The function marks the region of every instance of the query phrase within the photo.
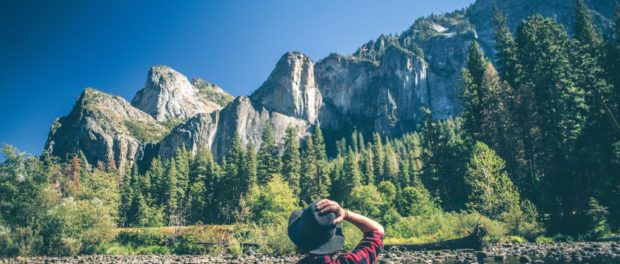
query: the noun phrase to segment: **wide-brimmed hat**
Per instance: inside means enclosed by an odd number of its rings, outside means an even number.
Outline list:
[[[336,217],[335,213],[331,212],[327,213],[320,213],[316,208],[317,200],[303,210],[299,210],[292,212],[289,219],[288,232],[289,237],[300,251],[316,255],[326,255],[334,253],[342,249],[345,239],[340,224],[337,225],[331,224]]]

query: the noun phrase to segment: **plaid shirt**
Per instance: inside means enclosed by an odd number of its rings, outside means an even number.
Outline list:
[[[376,262],[379,255],[383,250],[383,242],[384,234],[377,231],[365,233],[363,238],[353,251],[340,255],[335,259],[333,259],[329,256],[313,256],[304,259],[301,263],[334,264],[372,264]]]

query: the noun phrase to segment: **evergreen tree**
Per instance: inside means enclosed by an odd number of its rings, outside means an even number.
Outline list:
[[[120,200],[118,220],[119,226],[124,227],[128,226],[130,222],[129,221],[130,216],[129,216],[133,194],[132,193],[132,185],[131,187],[132,177],[133,173],[124,173],[124,177],[121,183],[120,192]],[[135,170],[135,166],[132,169],[133,172]]]
[[[314,134],[312,135],[314,144],[314,154],[316,158],[316,181],[315,183],[318,189],[317,193],[321,199],[328,196],[331,185],[331,180],[329,174],[329,166],[327,158],[326,148],[320,124],[318,124],[315,128]]]
[[[301,191],[300,192],[300,204],[308,204],[315,200],[319,198],[320,193],[316,190],[318,186],[315,186],[316,181],[317,169],[316,165],[317,161],[315,154],[314,156],[315,150],[314,142],[311,136],[306,139],[306,146],[304,151],[302,155],[302,160],[300,184]]]
[[[189,188],[190,168],[191,153],[187,151],[187,150],[184,144],[181,148],[177,148],[174,159],[175,161],[175,166],[177,170],[177,174],[175,190],[178,201],[177,207],[182,209],[186,207],[186,192]]]
[[[495,48],[497,51],[496,55],[498,68],[500,73],[501,79],[507,81],[511,87],[518,87],[518,83],[517,79],[521,74],[520,65],[517,58],[517,46],[513,36],[507,24],[506,19],[496,6],[494,6],[494,30]]]
[[[145,175],[150,175],[151,181],[151,192],[150,197],[159,205],[163,205],[163,198],[162,193],[163,195],[164,190],[163,190],[165,182],[164,181],[165,169],[159,157],[157,157],[152,160],[149,168]]]
[[[373,144],[372,148],[373,154],[372,152],[373,159],[374,177],[376,182],[381,182],[384,177],[384,168],[385,158],[383,145],[382,140],[379,134],[375,132],[373,135]]]
[[[477,42],[474,42],[469,50],[468,58],[465,69],[463,69],[462,76],[464,86],[462,95],[463,99],[464,107],[463,115],[464,119],[464,128],[471,133],[475,138],[479,137],[482,129],[481,126],[484,103],[483,98],[482,83],[488,62],[485,58],[481,49]]]
[[[300,194],[300,183],[301,163],[301,159],[299,149],[299,143],[296,134],[295,128],[289,126],[286,131],[282,161],[283,167],[283,175],[284,179],[289,185],[291,189],[296,196]]]
[[[523,85],[531,88],[532,109],[525,114],[530,114],[528,123],[526,129],[529,133],[526,137],[525,144],[532,182],[542,180],[544,184],[532,184],[546,189],[543,199],[544,208],[555,216],[570,215],[574,208],[570,201],[573,194],[571,190],[571,180],[564,177],[571,174],[567,170],[570,166],[572,161],[568,158],[574,155],[575,141],[581,136],[584,121],[585,103],[583,89],[575,85],[573,71],[569,59],[569,40],[566,31],[553,20],[536,15],[522,22],[517,31],[518,58],[523,66]],[[553,219],[557,223],[561,223],[563,219]]]
[[[351,150],[349,150],[344,160],[342,179],[341,184],[341,192],[339,192],[345,205],[351,194],[354,188],[361,185],[361,176],[357,159],[357,155]]]
[[[361,166],[362,182],[364,185],[373,184],[375,183],[374,170],[374,166],[373,168],[374,163],[373,152],[369,149],[363,149],[362,152],[361,162]]]
[[[164,209],[165,217],[168,223],[171,225],[178,212],[178,203],[179,199],[177,189],[177,181],[178,173],[175,160],[171,158],[171,160],[166,161],[166,172],[164,175],[161,188],[162,193],[160,195],[162,198],[162,203],[161,205]]]
[[[252,183],[250,179],[243,172],[244,164],[246,160],[239,134],[235,133],[230,151],[225,158],[226,159],[224,168],[225,174],[219,183],[218,190],[218,198],[219,202],[218,206],[220,211],[219,216],[222,222],[227,223],[231,223],[234,219],[234,214],[239,210],[240,202],[243,196],[247,194]]]
[[[258,154],[257,175],[258,185],[264,185],[268,183],[271,178],[271,174],[281,173],[281,168],[282,164],[279,155],[279,150],[274,138],[272,125],[268,123],[263,130],[262,136],[261,138],[262,142]]]
[[[467,172],[465,176],[465,181],[471,190],[468,199],[467,208],[471,210],[479,212],[493,219],[501,219],[505,213],[510,212],[520,207],[520,197],[518,192],[510,180],[505,170],[505,163],[496,153],[485,144],[481,142],[477,142],[474,146],[470,160],[467,166]]]

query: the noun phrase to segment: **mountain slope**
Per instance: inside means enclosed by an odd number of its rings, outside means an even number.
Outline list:
[[[430,108],[436,120],[458,115],[462,110],[460,99],[460,74],[466,59],[468,48],[474,40],[479,41],[488,55],[493,58],[492,18],[494,2],[506,17],[513,30],[522,19],[538,12],[555,18],[571,31],[574,9],[574,0],[478,0],[471,7],[442,15],[434,15],[417,19],[410,28],[397,35],[384,35],[363,45],[350,56],[333,54],[315,63],[302,53],[288,52],[282,56],[265,82],[250,96],[233,98],[219,87],[206,81],[198,79],[189,80],[180,73],[166,66],[155,66],[149,72],[145,87],[137,93],[131,104],[138,109],[126,111],[148,113],[154,121],[138,114],[112,114],[91,117],[87,120],[78,117],[83,110],[75,110],[53,126],[46,149],[59,156],[81,150],[92,163],[111,156],[117,157],[127,156],[126,151],[117,151],[114,142],[108,144],[108,138],[124,138],[136,151],[149,142],[154,143],[148,156],[157,155],[167,158],[172,156],[176,148],[184,146],[193,152],[201,147],[210,148],[218,159],[227,154],[233,135],[238,134],[244,145],[251,143],[259,147],[261,134],[267,123],[273,125],[276,140],[280,142],[288,125],[297,128],[300,139],[318,123],[325,131],[327,146],[356,129],[364,133],[380,132],[385,135],[397,136],[415,129],[422,121],[421,107]],[[121,126],[105,130],[104,145],[80,141],[73,145],[70,140],[78,130],[84,133],[75,135],[79,140],[89,134],[94,122],[108,123],[117,115],[121,123],[137,120],[151,124],[154,136],[141,136],[128,132],[129,128]],[[614,0],[589,0],[587,4],[593,9],[597,23],[604,32],[609,33]],[[171,131],[161,128],[175,125]]]

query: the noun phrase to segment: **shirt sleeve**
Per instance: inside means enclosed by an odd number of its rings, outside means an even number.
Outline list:
[[[382,253],[383,249],[383,242],[384,234],[380,232],[376,231],[365,233],[363,238],[353,251],[347,253],[339,256],[338,257],[336,263],[356,264],[372,264],[376,262],[378,256]]]

